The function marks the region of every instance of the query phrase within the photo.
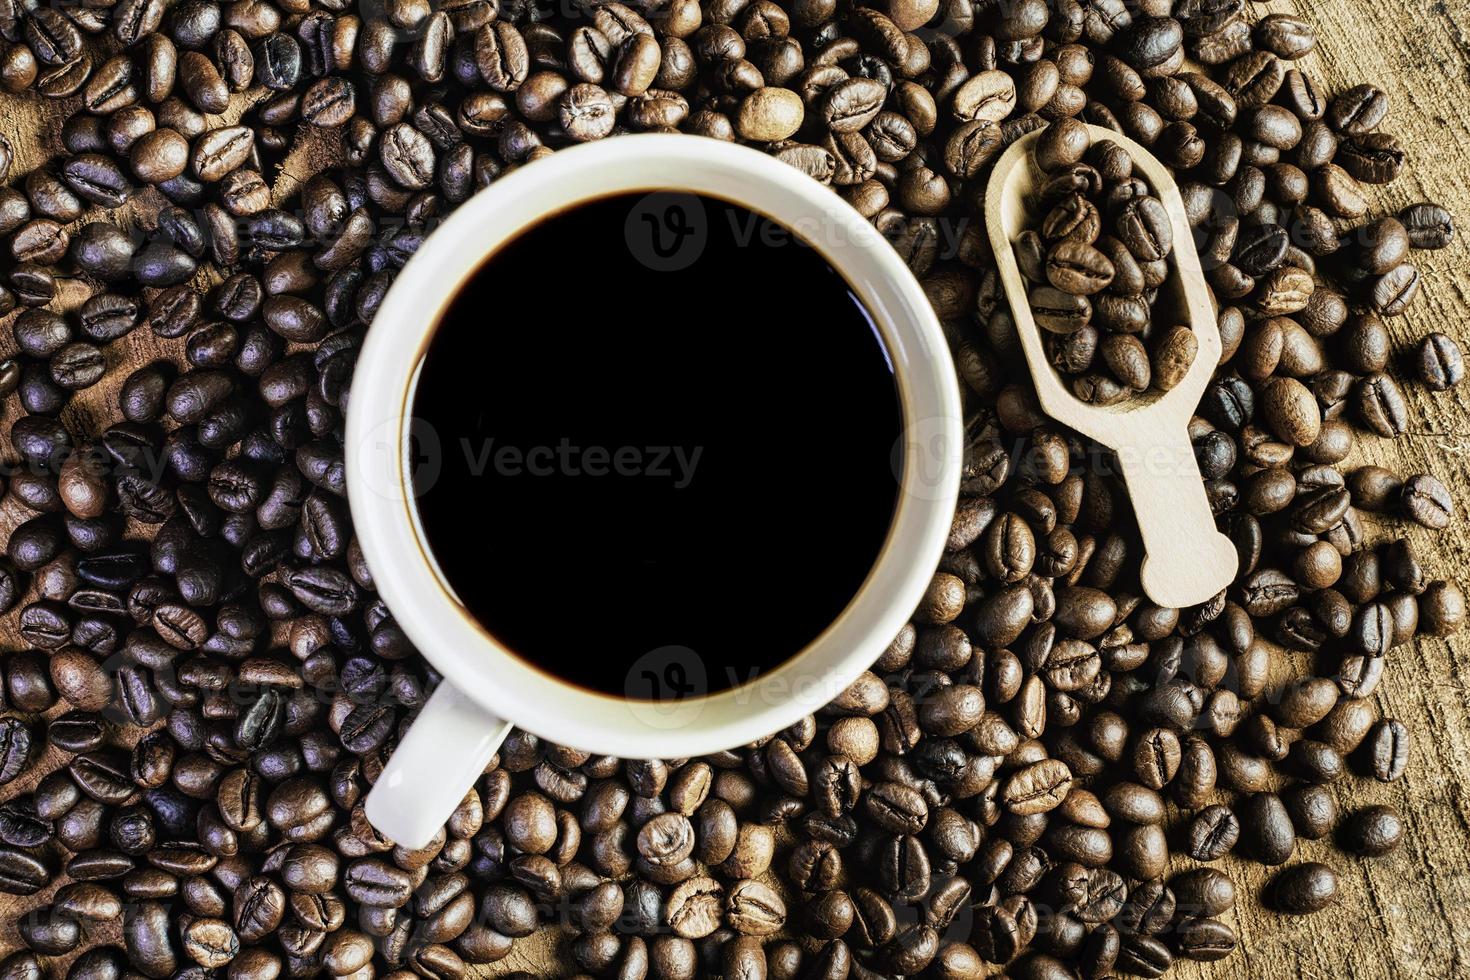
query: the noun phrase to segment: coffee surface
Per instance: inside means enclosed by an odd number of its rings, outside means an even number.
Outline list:
[[[428,347],[413,402],[418,517],[429,549],[465,608],[504,646],[541,669],[602,693],[640,698],[689,696],[739,685],[783,662],[814,640],[850,603],[875,562],[892,522],[899,482],[901,414],[889,359],[865,308],[821,254],[763,217],[713,198],[639,194],[607,198],[549,217],[489,258],[454,297]]]

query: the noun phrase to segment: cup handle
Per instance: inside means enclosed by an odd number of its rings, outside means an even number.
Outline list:
[[[408,849],[426,846],[461,802],[513,726],[483,708],[446,680],[438,686],[390,758],[365,800],[365,812],[370,823],[385,836]]]

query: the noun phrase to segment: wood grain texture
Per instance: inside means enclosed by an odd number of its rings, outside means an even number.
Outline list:
[[[1340,980],[1437,980],[1470,976],[1470,637],[1424,639],[1396,652],[1377,700],[1383,713],[1405,720],[1414,735],[1411,769],[1403,781],[1385,786],[1352,778],[1334,788],[1344,813],[1372,803],[1393,802],[1407,817],[1409,834],[1403,848],[1371,863],[1346,859],[1327,841],[1301,843],[1299,857],[1329,861],[1342,875],[1343,899],[1334,910],[1306,918],[1284,918],[1264,910],[1256,899],[1268,877],[1263,868],[1232,859],[1217,864],[1236,881],[1241,901],[1228,919],[1242,937],[1242,951],[1216,964],[1183,963],[1169,975],[1184,980]],[[1393,105],[1388,124],[1410,151],[1410,167],[1375,200],[1376,211],[1391,211],[1418,200],[1436,200],[1470,223],[1470,2],[1463,0],[1276,0],[1250,4],[1252,16],[1295,11],[1318,25],[1320,47],[1302,62],[1331,91],[1369,80],[1387,90]],[[1453,529],[1438,535],[1399,523],[1368,522],[1370,532],[1408,534],[1433,575],[1470,579],[1470,384],[1441,395],[1407,385],[1412,431],[1394,443],[1364,434],[1354,462],[1387,465],[1403,473],[1434,472],[1452,489],[1461,518]],[[1421,336],[1438,329],[1469,345],[1470,285],[1463,235],[1449,250],[1417,255],[1426,283],[1408,315],[1389,321],[1396,355],[1406,357]],[[114,417],[115,388],[131,369],[158,357],[179,360],[181,341],[162,341],[141,330],[108,350],[109,375],[67,408],[68,423],[91,432]],[[18,151],[16,172],[22,174],[59,152],[59,123],[72,104],[0,95],[0,127]],[[482,972],[488,977],[519,969],[546,977],[571,973],[568,936],[553,928],[518,942],[510,956]],[[294,150],[275,186],[279,201],[331,157],[331,145],[307,144]],[[15,919],[46,901],[42,895],[0,903],[0,951],[16,947]],[[14,613],[0,619],[0,654],[22,648]],[[0,790],[1,799],[29,788],[61,758],[49,755],[28,777]],[[110,217],[146,227],[148,199]],[[24,516],[10,502],[0,507],[0,539]],[[69,283],[62,302],[73,306],[86,296],[84,284]],[[0,356],[14,350],[7,321],[0,321]],[[0,415],[0,428],[7,430],[17,413],[13,398]],[[116,941],[116,932],[89,932],[94,940]],[[0,455],[13,459],[7,440],[0,440]],[[246,95],[233,107],[236,116],[252,96]]]

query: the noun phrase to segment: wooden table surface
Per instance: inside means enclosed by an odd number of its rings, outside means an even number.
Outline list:
[[[1169,975],[1183,980],[1298,977],[1304,980],[1407,980],[1470,977],[1470,636],[1446,641],[1426,638],[1396,652],[1377,699],[1383,714],[1404,720],[1413,734],[1412,765],[1403,780],[1387,786],[1351,777],[1334,788],[1344,814],[1367,804],[1392,803],[1407,816],[1408,839],[1392,856],[1364,862],[1346,858],[1328,841],[1299,843],[1298,859],[1322,859],[1337,868],[1343,882],[1337,908],[1312,917],[1286,918],[1265,910],[1257,900],[1266,878],[1263,868],[1230,858],[1216,865],[1234,878],[1241,897],[1229,920],[1243,939],[1239,953],[1216,964],[1183,963]],[[1425,283],[1408,315],[1388,321],[1397,357],[1406,358],[1419,338],[1430,331],[1444,331],[1470,350],[1470,287],[1465,230],[1470,230],[1470,0],[1273,0],[1249,3],[1254,17],[1273,11],[1298,13],[1318,25],[1319,47],[1301,63],[1331,92],[1362,82],[1375,82],[1390,95],[1392,108],[1384,128],[1396,133],[1410,153],[1410,166],[1375,202],[1379,214],[1422,200],[1441,202],[1459,217],[1463,234],[1449,249],[1416,255]],[[1433,577],[1451,577],[1470,587],[1470,396],[1469,384],[1439,395],[1409,384],[1410,432],[1393,442],[1362,434],[1354,462],[1386,465],[1402,473],[1429,472],[1439,476],[1455,495],[1460,521],[1439,535],[1397,522],[1366,522],[1372,535],[1408,534]],[[180,359],[181,341],[162,341],[143,329],[107,349],[109,371],[101,384],[79,395],[64,415],[75,431],[95,431],[116,419],[115,390],[131,369],[160,357]],[[0,128],[17,150],[14,174],[22,174],[60,152],[59,123],[71,105],[0,94]],[[566,937],[551,931],[518,942],[510,957],[484,970],[489,977],[518,969],[546,976],[567,972]],[[330,141],[299,146],[291,153],[275,188],[278,201],[333,157]],[[46,900],[45,893],[26,899],[7,898],[0,907],[0,952],[17,947],[14,918]],[[0,653],[23,649],[14,612],[0,619]],[[29,788],[60,759],[47,757],[27,777],[0,790],[0,800]],[[26,515],[11,500],[0,506],[0,538]],[[124,223],[146,222],[146,200],[110,216]],[[62,306],[76,305],[87,296],[84,285],[71,282],[63,292]],[[0,322],[0,356],[14,351],[7,320]],[[18,413],[13,397],[0,417],[5,432]],[[227,116],[237,118],[251,94],[245,93]]]

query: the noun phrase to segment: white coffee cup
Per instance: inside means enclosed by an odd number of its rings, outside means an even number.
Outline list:
[[[483,770],[513,724],[563,745],[630,758],[691,757],[740,746],[791,724],[838,695],[882,653],[915,609],[942,553],[958,492],[963,430],[956,374],[939,323],[917,280],[876,229],[837,195],[795,169],[753,149],[695,136],[653,134],[623,137],[570,148],[509,174],[465,203],[431,234],[398,276],[367,333],[351,387],[346,436],[348,492],[355,528],[378,591],[409,638],[444,677],[384,768],[366,800],[367,819],[386,836],[407,847],[421,847],[435,834]],[[545,217],[583,202],[616,194],[673,191],[724,199],[770,218],[815,248],[843,276],[872,315],[894,367],[904,426],[899,498],[887,539],[873,568],[847,607],[819,637],[791,659],[746,685],[682,700],[642,702],[600,694],[545,673],[501,646],[464,608],[440,576],[418,529],[411,489],[408,429],[418,368],[443,309],[488,255]],[[773,325],[753,323],[754,336]]]

